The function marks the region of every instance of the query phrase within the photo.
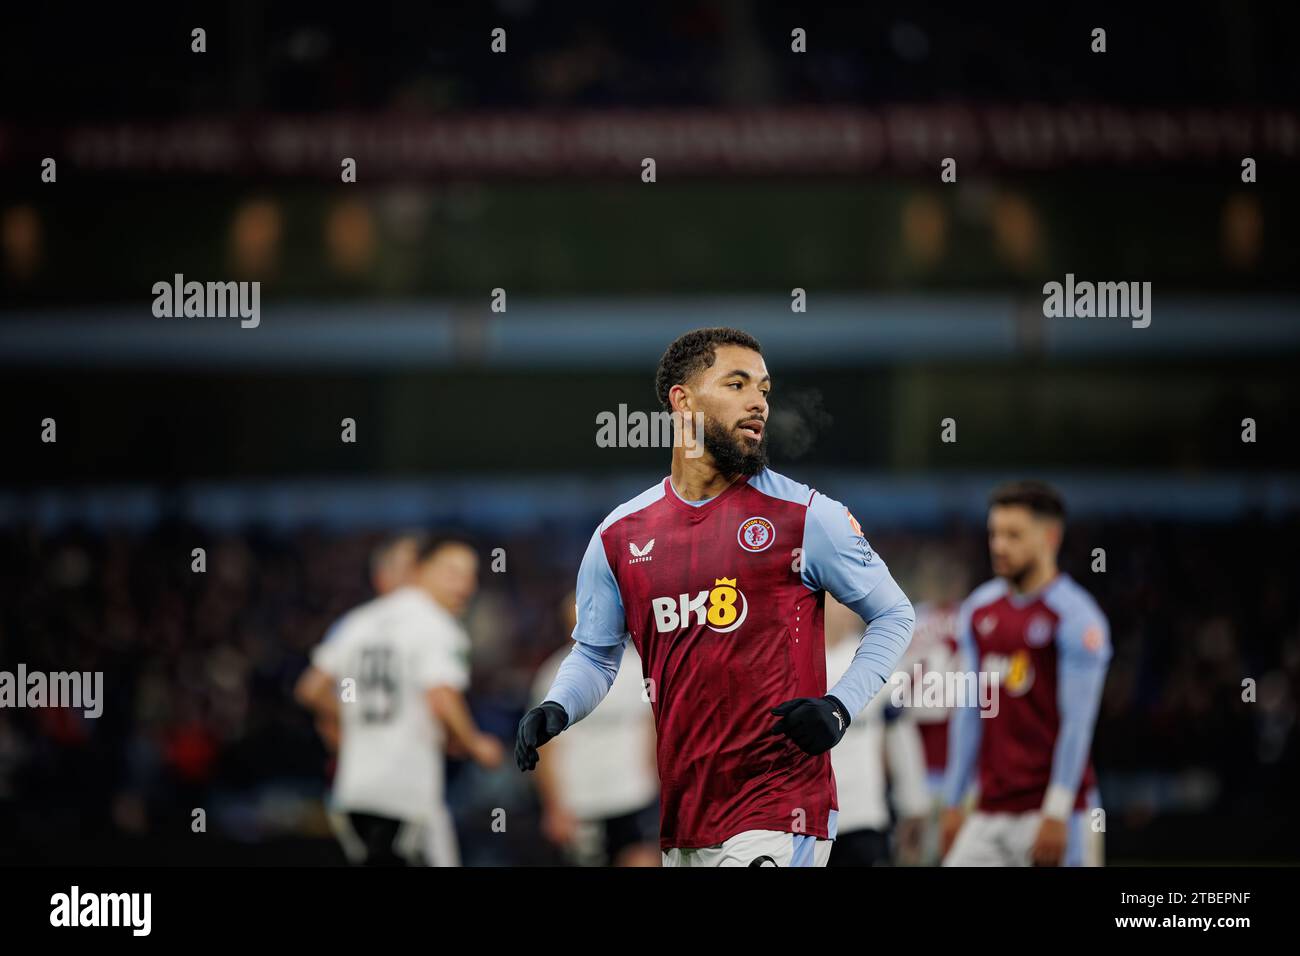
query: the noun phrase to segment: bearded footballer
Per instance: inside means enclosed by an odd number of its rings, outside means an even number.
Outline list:
[[[909,644],[914,610],[846,506],[767,467],[767,448],[771,379],[758,341],[740,329],[710,328],[691,331],[670,344],[659,364],[655,383],[659,401],[683,423],[703,423],[703,449],[675,443],[669,476],[611,512],[593,534],[578,571],[575,643],[541,704],[524,715],[517,732],[516,757],[521,771],[535,768],[542,745],[595,710],[611,687],[629,639],[638,652],[657,731],[657,764],[661,785],[660,844],[664,866],[825,866],[836,833],[837,797],[829,750],[839,742],[850,722],[881,689]],[[827,592],[869,622],[847,672],[827,691],[823,619]]]

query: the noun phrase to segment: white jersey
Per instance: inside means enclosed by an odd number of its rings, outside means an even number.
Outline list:
[[[469,638],[456,620],[421,589],[404,587],[356,608],[343,616],[311,656],[314,666],[340,680],[355,680],[355,700],[340,703],[341,744],[333,794],[336,809],[363,812],[427,824],[443,798],[444,730],[429,712],[426,690],[439,685],[464,690],[468,684]]]
[[[888,683],[858,714],[852,716],[850,724],[841,741],[830,751],[836,784],[839,809],[837,831],[842,834],[865,829],[884,831],[890,828],[890,816],[886,793],[885,757],[888,746],[889,763],[900,813],[905,816],[925,815],[929,810],[929,798],[926,789],[920,736],[910,714],[904,712],[886,732],[885,710],[890,701],[892,685]],[[827,642],[827,682],[831,687],[849,667],[858,648],[858,641],[842,640],[833,645]]]
[[[645,807],[657,798],[659,784],[654,767],[654,726],[651,705],[643,696],[642,661],[629,641],[613,686],[595,710],[542,749],[542,759],[555,760],[557,777],[566,806],[580,820],[593,820],[622,815]],[[534,704],[541,702],[572,645],[561,648],[541,666],[535,678],[532,691]]]

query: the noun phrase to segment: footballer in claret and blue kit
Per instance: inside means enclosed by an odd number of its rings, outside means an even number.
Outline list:
[[[713,328],[689,331],[668,346],[655,378],[659,400],[679,421],[703,423],[703,454],[686,455],[684,441],[674,445],[670,475],[613,510],[593,534],[578,573],[575,642],[546,696],[520,723],[515,754],[521,770],[534,768],[544,743],[590,713],[610,689],[629,639],[640,657],[655,719],[661,795],[660,842],[665,866],[825,866],[836,833],[837,799],[829,752],[853,719],[884,685],[908,646],[915,618],[912,605],[845,505],[767,467],[767,431],[771,382],[759,342],[742,330]],[[827,592],[869,623],[847,672],[827,691],[823,617]]]

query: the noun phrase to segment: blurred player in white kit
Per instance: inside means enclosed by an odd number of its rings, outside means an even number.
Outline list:
[[[371,584],[376,596],[383,596],[408,583],[412,573],[421,539],[419,532],[403,532],[386,537],[375,546],[370,555],[369,566]],[[315,725],[317,731],[330,753],[337,754],[339,746],[339,724],[337,711],[333,709],[315,710]]]
[[[443,796],[443,749],[451,744],[484,767],[499,766],[504,752],[499,740],[478,730],[463,695],[469,679],[469,638],[458,621],[477,589],[478,559],[470,544],[451,536],[416,538],[409,575],[403,584],[399,572],[394,589],[342,616],[313,652],[312,663],[294,689],[297,700],[318,714],[335,714],[339,723],[339,762],[333,789],[333,821],[349,862],[366,865],[460,865],[453,822]]]
[[[887,790],[886,763],[898,820],[896,835],[899,862],[918,863],[923,823],[931,807],[926,785],[922,740],[914,717],[908,709],[891,706],[892,681],[887,683],[858,715],[854,716],[839,745],[830,751],[839,805],[838,831],[829,859],[828,866],[883,866],[891,862],[890,839],[891,818]],[[825,626],[828,684],[836,680],[850,667],[865,625],[858,615],[828,595],[826,599]]]
[[[624,662],[602,706],[548,745],[537,765],[537,785],[543,813],[542,830],[548,840],[562,849],[571,862],[583,866],[659,866],[661,857],[658,845],[659,791],[655,754],[655,732],[648,688],[643,685],[641,662],[634,648],[626,649]],[[532,704],[542,702],[572,644],[565,643],[537,670],[532,690]],[[572,633],[576,620],[575,595],[571,593],[563,603],[566,633]]]

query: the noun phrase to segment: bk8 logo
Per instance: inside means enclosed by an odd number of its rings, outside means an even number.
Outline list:
[[[660,597],[651,599],[656,629],[660,633],[672,632],[692,625],[691,616],[695,617],[694,624],[707,626],[717,633],[733,632],[744,622],[748,610],[746,596],[738,589],[736,578],[715,578],[713,589],[700,591],[693,596],[686,592],[675,597]]]
[[[998,674],[1002,686],[1012,697],[1020,697],[1027,693],[1033,685],[1035,674],[1033,663],[1029,653],[1026,649],[1020,649],[1009,655],[1003,654],[988,654],[983,657],[982,667],[985,671]]]

